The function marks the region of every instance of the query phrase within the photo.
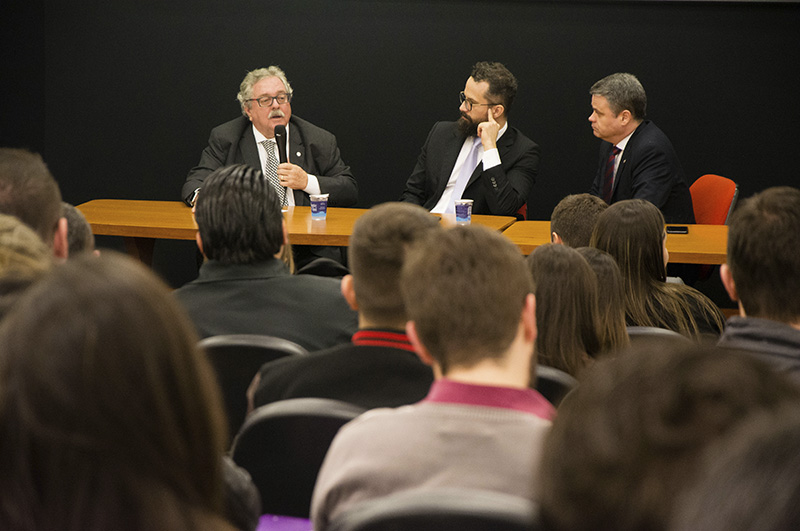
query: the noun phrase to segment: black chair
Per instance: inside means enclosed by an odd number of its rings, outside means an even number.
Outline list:
[[[627,329],[630,340],[632,346],[645,342],[666,342],[682,344],[690,344],[691,340],[675,331],[658,327],[636,326],[628,326]]]
[[[350,274],[349,269],[340,263],[332,259],[324,257],[319,257],[311,261],[298,269],[297,268],[296,274],[308,274],[341,279],[344,276]]]
[[[536,376],[535,389],[556,407],[569,392],[578,385],[578,381],[574,377],[563,371],[552,367],[541,365],[537,365],[536,370]]]
[[[467,489],[422,489],[407,491],[386,497],[363,502],[337,516],[326,529],[330,531],[448,531],[452,530],[467,531],[534,531],[540,528],[538,524],[538,509],[534,503],[526,499],[502,493]]]
[[[233,443],[232,458],[240,466],[249,472],[261,495],[262,513],[309,518],[311,498],[318,473],[331,442],[341,426],[363,413],[365,409],[348,403],[330,399],[314,398],[299,398],[279,401],[257,408],[249,415]]]
[[[224,335],[208,337],[199,342],[199,347],[205,351],[216,373],[222,391],[229,427],[229,441],[231,441],[243,423],[247,410],[246,391],[253,378],[263,364],[289,355],[300,355],[308,353],[303,347],[285,339],[270,336],[243,334],[239,335]]]

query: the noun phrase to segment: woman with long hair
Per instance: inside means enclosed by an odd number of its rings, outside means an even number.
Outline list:
[[[616,261],[606,252],[593,247],[581,247],[576,249],[587,262],[594,272],[598,281],[598,301],[602,352],[616,352],[629,346],[630,343],[626,326],[622,276]]]
[[[665,246],[666,238],[664,217],[658,208],[648,201],[637,199],[616,202],[599,216],[592,235],[591,245],[609,253],[617,262],[623,278],[627,324],[633,326],[647,326],[671,329],[693,339],[701,339],[703,334],[718,335],[724,326],[724,317],[720,310],[703,294],[691,287],[666,281],[666,265],[670,256]]]
[[[535,249],[527,259],[527,263],[532,273],[536,300],[537,337],[535,345],[538,363],[562,370],[576,377],[602,351],[600,327],[598,316],[597,278],[587,262],[576,250],[563,245],[547,244]]]
[[[197,338],[187,317],[170,295],[167,287],[143,266],[126,257],[108,251],[99,258],[88,254],[55,268],[20,297],[0,328],[0,529],[26,531],[59,529],[70,531],[131,530],[231,530],[223,518],[222,456],[226,430],[220,395],[211,367],[196,347]]]

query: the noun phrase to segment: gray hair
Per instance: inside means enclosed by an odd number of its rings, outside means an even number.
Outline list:
[[[240,85],[240,89],[237,98],[241,105],[242,113],[246,115],[245,109],[250,105],[245,101],[251,99],[253,87],[256,83],[263,79],[271,77],[277,77],[282,81],[287,93],[292,94],[292,88],[288,81],[285,74],[281,68],[273,65],[266,68],[261,68],[248,72]]]
[[[627,73],[614,73],[596,82],[589,91],[590,95],[597,95],[605,97],[608,101],[611,111],[616,115],[625,110],[629,110],[635,120],[643,120],[646,114],[646,106],[647,102],[645,90],[635,75]]]

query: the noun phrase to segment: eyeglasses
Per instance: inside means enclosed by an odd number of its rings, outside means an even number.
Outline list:
[[[281,93],[273,97],[268,96],[264,96],[260,98],[252,98],[244,101],[256,101],[260,107],[271,107],[274,100],[280,105],[290,102],[292,97],[292,93]]]
[[[474,102],[467,98],[463,91],[459,93],[459,99],[460,103],[465,104],[467,111],[471,111],[474,106],[490,106],[488,107],[499,105],[499,103],[480,103]]]

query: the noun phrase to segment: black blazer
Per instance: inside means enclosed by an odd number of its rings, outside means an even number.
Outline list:
[[[539,146],[510,125],[497,143],[501,164],[485,171],[480,163],[469,180],[462,197],[473,200],[473,214],[514,215],[526,201],[537,176],[540,153]],[[465,138],[458,130],[457,122],[437,122],[432,128],[422,149],[415,167],[407,182],[400,200],[421,205],[427,209],[432,209],[442,196]]]
[[[618,167],[613,189],[611,203],[627,199],[643,199],[652,203],[660,209],[668,223],[695,223],[692,201],[685,175],[671,142],[655,124],[646,120],[639,125],[627,143]],[[611,143],[604,141],[601,146],[598,168],[590,193],[602,198],[602,193],[605,165],[613,147]]]
[[[329,206],[353,206],[357,201],[357,184],[349,168],[341,159],[335,136],[327,131],[297,117],[292,114],[289,130],[289,154],[288,161],[301,167],[308,173],[318,177],[321,193],[330,193]],[[214,128],[211,132],[208,145],[203,151],[198,165],[190,170],[182,189],[182,199],[188,204],[195,189],[202,187],[203,180],[213,171],[224,166],[243,163],[262,170],[251,122],[246,116],[241,116]],[[295,205],[310,205],[309,195],[300,190],[294,190]]]

